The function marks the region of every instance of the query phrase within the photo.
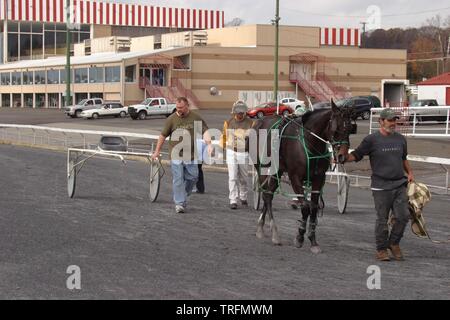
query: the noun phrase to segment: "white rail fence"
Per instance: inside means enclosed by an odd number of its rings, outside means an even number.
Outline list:
[[[64,150],[70,147],[75,147],[88,148],[93,145],[97,145],[102,135],[113,135],[126,137],[131,145],[137,145],[142,147],[134,150],[143,150],[148,151],[153,150],[155,143],[159,136],[147,134],[115,131],[105,131],[83,130],[67,129],[28,125],[4,124],[0,124],[0,141],[31,145],[51,147]],[[424,181],[429,187],[449,195],[450,193],[449,173],[450,169],[450,159],[424,156],[409,155],[408,159],[413,162],[421,163],[431,167],[434,173],[432,179],[428,178],[429,181]],[[352,186],[363,186],[368,187],[370,184],[370,177],[361,175],[349,174],[350,179]],[[442,170],[440,174],[436,169]]]
[[[450,106],[433,107],[426,106],[422,107],[414,107],[392,108],[400,118],[398,121],[400,131],[407,136],[413,137],[446,138],[450,138]],[[372,108],[371,111],[369,134],[379,129],[379,117],[381,112],[385,108]]]

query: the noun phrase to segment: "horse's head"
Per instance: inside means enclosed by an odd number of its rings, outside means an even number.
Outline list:
[[[344,162],[348,153],[350,144],[349,135],[355,132],[356,128],[356,124],[352,124],[352,119],[353,109],[346,107],[339,108],[332,99],[331,103],[332,107],[332,114],[330,119],[329,134],[329,140],[333,147],[334,152],[336,155],[336,160],[340,163]]]

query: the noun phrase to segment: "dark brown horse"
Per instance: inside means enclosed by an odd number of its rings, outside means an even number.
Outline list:
[[[280,241],[272,210],[272,200],[279,187],[280,180],[283,173],[287,172],[290,182],[295,193],[298,197],[302,215],[298,232],[294,242],[297,247],[302,247],[309,217],[309,224],[308,237],[311,243],[311,251],[319,254],[320,248],[316,240],[316,234],[318,204],[321,192],[325,182],[326,173],[330,164],[329,144],[332,145],[338,162],[343,162],[349,150],[349,134],[355,129],[351,120],[352,111],[348,108],[339,109],[332,100],[332,109],[319,110],[305,114],[302,118],[290,119],[283,119],[281,124],[278,116],[266,118],[255,123],[253,127],[256,131],[259,149],[266,143],[267,151],[257,150],[257,161],[252,157],[253,162],[258,173],[260,189],[263,193],[264,205],[258,222],[256,236],[262,239],[266,213],[269,213],[270,226],[273,243],[279,245]],[[273,159],[279,160],[275,172],[263,171],[268,165],[263,165],[261,160],[262,152],[266,152],[269,157],[273,154]],[[271,148],[270,132],[274,129],[274,123],[279,131],[279,148]],[[263,136],[261,130],[265,130],[267,135]]]

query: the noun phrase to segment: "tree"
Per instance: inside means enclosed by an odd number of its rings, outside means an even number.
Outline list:
[[[225,27],[230,27],[243,25],[245,21],[242,19],[237,17],[232,20],[226,23],[225,22]]]

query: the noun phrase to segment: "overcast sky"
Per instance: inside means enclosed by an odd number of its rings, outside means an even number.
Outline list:
[[[312,1],[292,0],[280,0],[280,10],[281,24],[288,25],[339,27],[360,27],[360,22],[369,21],[369,29],[374,26],[381,26],[381,28],[402,27],[402,28],[420,26],[424,23],[426,19],[439,13],[442,17],[450,16],[450,1],[446,0],[380,0],[376,1],[370,0],[316,0]],[[269,24],[275,13],[275,0],[142,0],[109,0],[130,3],[141,3],[175,7],[182,7],[221,10],[225,11],[225,18],[226,22],[238,17],[244,20],[246,24]],[[377,13],[377,6],[381,12],[379,20]],[[369,8],[370,13],[366,13]]]

